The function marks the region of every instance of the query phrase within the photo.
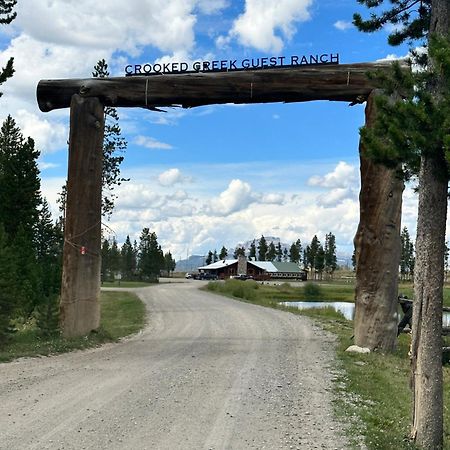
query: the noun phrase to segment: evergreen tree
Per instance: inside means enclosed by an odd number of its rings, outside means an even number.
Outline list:
[[[406,280],[410,279],[413,271],[414,249],[413,244],[411,241],[409,233],[407,227],[404,227],[400,235],[401,239],[401,249],[400,266],[400,270],[401,278]]]
[[[289,254],[289,258],[290,262],[297,263],[299,263],[300,259],[300,255],[298,247],[296,244],[297,243],[292,243],[290,247]]]
[[[321,244],[319,244],[317,250],[314,260],[314,267],[319,276],[319,279],[322,280],[322,276],[325,266],[325,253],[324,249]]]
[[[233,255],[234,259],[238,259],[240,255],[241,256],[245,256],[246,255],[244,247],[237,247],[235,250]]]
[[[218,261],[219,259],[217,254],[217,250],[215,249],[213,253],[213,261],[214,263]]]
[[[249,253],[249,258],[256,260],[256,244],[255,240],[253,240],[250,246]]]
[[[0,348],[9,340],[11,329],[10,322],[14,315],[16,303],[16,276],[17,266],[12,249],[8,245],[8,237],[0,223]]]
[[[34,146],[34,141],[30,138],[25,140],[20,130],[12,117],[8,116],[0,130],[0,223],[3,223],[6,232],[13,240],[20,227],[32,242],[34,230],[38,220],[39,212],[39,207],[41,203],[39,171],[37,164],[39,153]]]
[[[208,251],[207,258],[206,256],[205,264],[208,265],[212,264],[213,260],[213,253],[212,251]]]
[[[261,261],[265,261],[268,249],[267,241],[266,240],[263,235],[262,235],[259,241],[258,248],[258,260]]]
[[[278,242],[276,248],[276,261],[281,262],[283,257],[283,250],[280,242]]]
[[[300,264],[302,260],[302,253],[303,255],[301,240],[299,239],[297,239],[295,243],[296,249],[297,247],[298,257],[298,261],[294,261]]]
[[[170,277],[171,272],[172,272],[175,270],[176,266],[176,262],[172,255],[170,251],[164,254],[164,267],[167,272],[169,277]]]
[[[120,185],[123,181],[130,181],[120,176],[120,166],[124,158],[123,154],[127,147],[127,142],[121,135],[121,130],[119,124],[119,117],[116,108],[110,107],[105,107],[105,124],[103,150],[103,164],[102,175],[103,179],[102,212],[103,215],[109,217],[112,213],[117,196],[114,192],[115,187]],[[95,78],[100,78],[109,77],[110,75],[106,61],[102,58],[95,66],[92,75]]]
[[[283,261],[286,262],[287,262],[289,258],[288,253],[288,252],[287,248],[284,248],[283,253]]]
[[[448,166],[450,143],[449,121],[450,113],[450,5],[448,0],[391,0],[389,6],[383,9],[383,0],[357,0],[374,11],[368,21],[355,14],[354,22],[360,30],[369,32],[379,30],[387,25],[394,25],[389,41],[393,46],[409,40],[414,45],[428,46],[428,52],[415,59],[422,69],[413,73],[402,72],[398,66],[394,66],[394,75],[383,84],[387,95],[399,92],[403,95],[388,99],[380,95],[377,104],[377,118],[373,126],[374,133],[365,128],[361,134],[365,146],[372,154],[375,160],[384,161],[388,165],[396,167],[403,165],[405,176],[409,171],[419,174],[419,203],[416,248],[418,257],[414,283],[415,302],[412,327],[411,360],[411,384],[413,391],[413,424],[411,434],[415,444],[421,448],[443,448],[443,390],[442,365],[442,337],[439,331],[442,325],[443,282],[444,274],[442,261],[444,256],[449,172]]]
[[[228,250],[223,246],[220,252],[219,257],[220,260],[224,260],[228,255]]]
[[[136,272],[136,266],[137,264],[135,252],[129,236],[128,234],[125,241],[121,248],[121,268],[122,278],[129,281],[133,280]]]
[[[110,270],[114,277],[116,275],[120,272],[121,262],[121,256],[116,239],[117,238],[113,237],[109,252],[109,266]]]
[[[111,279],[110,255],[110,244],[108,239],[104,239],[102,243],[101,252],[101,267],[102,281],[110,281]]]
[[[266,255],[266,260],[269,261],[274,261],[276,257],[276,248],[273,242],[270,242]]]
[[[15,18],[17,14],[13,10],[17,2],[16,0],[0,0],[0,24],[10,24]],[[14,71],[13,64],[14,58],[10,58],[7,63],[5,67],[1,70],[0,75],[0,85],[4,83],[8,78],[12,77]],[[0,91],[0,97],[3,95]]]
[[[331,232],[326,235],[325,240],[325,246],[324,250],[325,254],[325,271],[332,277],[334,272],[337,268],[336,244],[335,235]]]
[[[148,228],[144,228],[141,233],[139,247],[139,256],[138,267],[141,278],[153,282],[157,282],[161,271],[164,267],[164,255],[157,241],[157,236],[155,232],[150,232]]]

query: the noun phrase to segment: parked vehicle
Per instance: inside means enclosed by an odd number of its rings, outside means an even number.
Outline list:
[[[239,275],[234,275],[230,276],[230,279],[233,279],[245,281],[246,280],[251,278],[253,277],[250,277],[245,274],[237,274]]]

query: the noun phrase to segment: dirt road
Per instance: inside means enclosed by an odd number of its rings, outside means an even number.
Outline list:
[[[332,417],[331,392],[333,357],[330,347],[330,337],[312,325],[307,318],[243,303],[198,291],[199,281],[169,284],[136,290],[149,309],[149,324],[142,333],[118,344],[107,345],[97,349],[44,358],[28,359],[0,365],[0,449],[78,449],[189,450],[300,449],[337,449],[348,448],[339,426]]]

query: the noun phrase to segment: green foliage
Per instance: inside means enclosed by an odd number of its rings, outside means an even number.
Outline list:
[[[321,288],[318,284],[310,282],[308,282],[304,285],[303,289],[303,293],[306,298],[310,298],[314,299],[319,297],[323,297],[323,293]]]
[[[407,280],[411,279],[413,275],[414,271],[415,260],[414,251],[414,246],[412,241],[411,241],[407,227],[404,227],[402,231],[400,236],[401,240],[401,247],[400,270],[400,274],[402,279]]]
[[[164,256],[160,246],[157,241],[157,237],[155,232],[150,232],[148,228],[143,228],[140,238],[138,260],[138,268],[141,279],[153,282],[157,282],[161,271],[164,267]]]
[[[431,15],[431,8],[432,0],[389,0],[389,6],[383,9],[384,0],[357,0],[359,4],[363,5],[370,9],[374,10],[369,19],[364,20],[360,14],[354,14],[353,19],[353,23],[360,31],[367,32],[372,32],[377,31],[388,25],[392,25],[393,30],[388,37],[389,44],[396,46],[406,42],[410,42],[416,40],[423,40],[427,37]]]
[[[46,355],[71,351],[77,349],[91,348],[106,342],[112,342],[122,337],[139,331],[145,324],[145,306],[141,300],[132,293],[122,292],[102,292],[100,297],[101,303],[101,320],[100,329],[86,337],[70,339],[65,339],[56,332],[46,336],[32,323],[19,329],[11,338],[7,344],[0,348],[0,361],[9,361],[20,357]]]
[[[239,256],[245,256],[245,248],[241,247],[237,247],[234,252],[233,257],[236,259],[238,259]]]
[[[170,251],[164,254],[164,270],[167,271],[167,272],[170,277],[170,273],[174,271],[176,267],[176,262],[172,255]]]
[[[273,242],[270,242],[266,255],[266,260],[269,261],[274,261],[276,257],[276,248]]]
[[[36,308],[35,312],[36,320],[36,326],[42,336],[47,337],[53,336],[59,334],[59,295],[49,295],[48,297],[44,297],[40,302]]]
[[[412,174],[418,174],[421,155],[434,158],[440,161],[440,170],[435,176],[449,180],[448,162],[450,158],[450,40],[433,36],[429,43],[429,54],[434,66],[427,65],[422,71],[412,72],[402,70],[398,63],[394,63],[391,74],[379,76],[384,87],[385,95],[380,95],[376,98],[377,116],[372,128],[362,127],[361,132],[362,141],[367,149],[367,153],[374,161],[393,168],[401,166],[403,171],[398,175],[408,179]],[[395,96],[395,92],[401,92],[402,96]]]
[[[249,253],[249,258],[256,259],[256,244],[255,240],[253,240],[250,246]]]
[[[337,268],[336,245],[335,235],[330,232],[326,235],[325,239],[324,258],[324,268],[326,272],[332,276],[332,275]]]
[[[246,300],[255,300],[257,296],[256,292],[259,287],[258,283],[250,280],[245,281],[237,280],[228,280],[224,283],[220,282],[209,282],[206,289],[217,292],[238,298]]]
[[[109,217],[112,213],[117,196],[114,191],[115,187],[121,185],[121,183],[130,180],[120,176],[120,166],[124,159],[123,154],[127,147],[127,142],[121,135],[121,130],[119,124],[119,117],[116,108],[110,107],[105,107],[105,127],[103,147],[103,161],[102,176],[103,180],[102,215]],[[95,66],[92,75],[95,78],[100,78],[109,77],[110,75],[106,61],[102,58]]]
[[[213,261],[213,252],[211,251],[209,251],[207,256],[205,262],[206,265],[210,265]]]
[[[13,11],[13,7],[14,8],[17,2],[16,0],[0,0],[0,24],[10,24],[16,17],[17,13]],[[0,76],[0,85],[4,83],[7,79],[13,76],[14,72],[13,64],[14,58],[10,58],[7,63],[5,67],[1,69]],[[0,91],[0,97],[3,95]]]
[[[125,241],[121,248],[121,272],[123,280],[133,280],[136,274],[137,266],[137,254],[131,243],[130,237],[128,235]]]
[[[301,262],[302,248],[302,247],[300,239],[297,239],[297,241],[292,243],[289,253],[289,258],[290,262],[299,263]]]
[[[17,268],[15,260],[11,249],[8,245],[8,238],[1,224],[0,225],[0,348],[9,340],[11,328],[10,323],[16,308],[16,286],[15,279]]]
[[[258,260],[260,261],[264,261],[266,260],[266,256],[268,251],[268,247],[267,242],[264,236],[262,235],[259,241],[258,248]]]
[[[228,255],[228,250],[224,247],[226,246],[223,246],[219,254],[219,258],[220,260],[224,260]]]

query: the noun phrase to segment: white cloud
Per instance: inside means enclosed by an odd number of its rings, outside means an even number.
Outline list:
[[[339,30],[341,31],[345,31],[353,27],[353,25],[351,22],[342,20],[339,20],[334,23],[334,27]]]
[[[249,184],[238,179],[234,179],[230,183],[227,189],[220,194],[218,198],[214,199],[211,203],[211,208],[214,213],[220,215],[228,215],[244,209],[252,203],[255,199]]]
[[[357,179],[357,174],[356,167],[342,161],[341,160],[333,171],[323,176],[315,176],[311,177],[308,181],[308,185],[312,186],[316,186],[330,188],[344,188],[349,186],[353,184]]]
[[[233,27],[228,36],[222,36],[217,39],[216,44],[220,47],[226,46],[232,39],[237,39],[242,45],[263,51],[276,53],[281,51],[284,46],[284,42],[291,39],[296,31],[295,23],[310,20],[309,8],[312,4],[312,0],[246,0],[245,8],[245,12],[238,17],[234,23]]]
[[[154,138],[140,135],[141,136],[137,136],[134,140],[134,143],[139,146],[151,149],[169,150],[173,148],[174,147],[169,144],[165,143],[159,141]]]
[[[161,173],[158,177],[158,181],[161,186],[173,186],[174,184],[187,182],[190,181],[190,177],[184,176],[178,168],[173,168]]]

